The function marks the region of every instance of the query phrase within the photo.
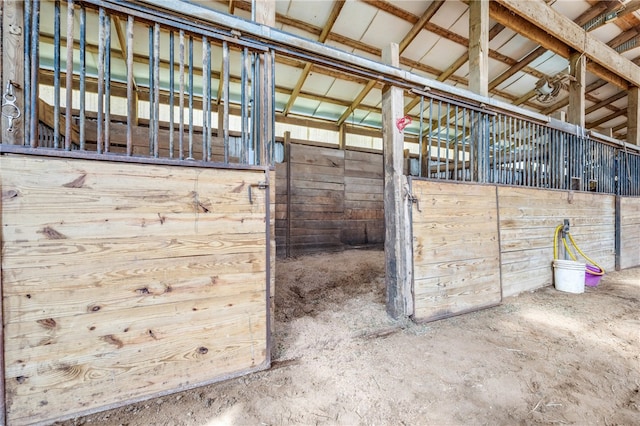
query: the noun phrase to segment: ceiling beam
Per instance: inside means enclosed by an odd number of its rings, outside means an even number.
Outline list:
[[[405,36],[399,44],[399,52],[402,53],[411,43],[415,38],[424,28],[425,24],[429,22],[432,17],[434,16],[444,3],[444,0],[437,0],[432,2],[417,22],[415,22],[413,26],[410,30]]]
[[[437,77],[437,80],[443,82],[447,80],[451,76],[461,67],[468,61],[468,52],[459,57],[459,58]],[[489,41],[493,40],[505,27],[501,24],[496,24],[489,30]]]
[[[326,22],[318,39],[319,43],[324,43],[330,33],[332,28],[336,21],[344,5],[344,2],[340,0],[335,0],[331,12]],[[312,68],[312,62],[307,62],[304,67],[303,70],[283,111],[282,114],[286,116],[289,112],[302,88]]]
[[[612,103],[617,101],[627,96],[627,91],[621,91],[616,94],[598,102],[585,110],[585,114],[589,114]]]
[[[623,79],[636,86],[640,86],[640,71],[638,66],[616,52],[605,44],[586,33],[584,29],[565,16],[559,13],[540,0],[530,0],[526,1],[516,0],[496,0],[490,3],[498,3],[523,19],[532,25],[543,29],[568,47],[586,55],[590,60]]]
[[[626,115],[626,109],[622,109],[602,118],[594,121],[592,122],[586,123],[586,128],[595,128],[600,126],[601,125],[621,116]]]
[[[342,125],[346,120],[355,110],[362,101],[367,95],[375,86],[377,82],[376,80],[371,80],[363,89],[354,100],[350,106],[346,109],[338,120],[337,123],[338,126]]]

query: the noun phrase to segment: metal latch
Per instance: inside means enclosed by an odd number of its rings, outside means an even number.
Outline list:
[[[250,204],[253,204],[252,191],[252,187],[256,187],[263,190],[269,187],[266,181],[261,181],[256,184],[252,184],[248,186],[248,192],[249,200]]]
[[[407,192],[407,198],[409,202],[416,205],[416,208],[418,212],[422,212],[419,206],[419,199],[415,196],[409,192]]]
[[[7,118],[8,120],[7,132],[11,133],[14,132],[14,121],[21,117],[21,112],[16,102],[17,100],[13,90],[14,86],[19,87],[18,85],[10,80],[8,80],[7,84],[6,89],[3,95],[2,108],[2,116]]]

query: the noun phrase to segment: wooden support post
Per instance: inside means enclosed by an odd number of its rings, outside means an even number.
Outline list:
[[[253,4],[255,5],[254,18],[257,23],[273,27],[275,27],[276,17],[276,5],[275,0],[253,0]]]
[[[385,85],[382,92],[382,112],[384,167],[385,256],[386,268],[387,313],[395,319],[405,318],[413,314],[412,277],[413,277],[409,213],[409,207],[407,196],[409,191],[407,179],[403,174],[404,149],[404,139],[402,131],[396,126],[396,120],[404,116],[403,90],[397,87]],[[399,67],[399,47],[397,43],[392,43],[382,51],[382,61],[393,66]]]
[[[489,0],[470,0],[469,6],[469,90],[482,96],[488,96],[488,66],[489,60],[488,56],[489,50]]]
[[[570,73],[573,78],[570,83],[569,92],[569,101],[567,118],[569,123],[578,125],[583,128],[585,127],[585,109],[586,65],[586,57],[582,54],[575,52],[570,55]]]
[[[640,145],[640,133],[639,129],[640,117],[640,109],[639,105],[640,91],[639,87],[631,86],[628,91],[627,124],[627,142],[636,145]]]
[[[338,133],[338,142],[339,148],[340,150],[344,150],[346,146],[346,129],[344,123],[343,123],[339,126]]]
[[[2,46],[2,70],[2,81],[1,92],[4,96],[9,81],[15,84],[12,86],[16,106],[20,112],[20,117],[14,120],[12,124],[12,132],[9,132],[9,120],[3,116],[1,120],[1,142],[7,144],[24,144],[24,33],[30,29],[24,27],[24,0],[4,0],[2,4],[2,38],[0,42]],[[7,107],[3,108],[7,114],[17,113],[16,108]]]

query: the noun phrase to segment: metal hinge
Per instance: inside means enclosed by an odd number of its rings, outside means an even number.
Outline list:
[[[249,200],[250,204],[253,204],[252,191],[252,187],[256,187],[263,190],[268,188],[269,185],[268,185],[266,181],[261,181],[256,184],[252,184],[248,186],[248,192]]]

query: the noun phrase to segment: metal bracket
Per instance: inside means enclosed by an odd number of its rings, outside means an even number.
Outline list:
[[[2,111],[2,116],[8,118],[8,123],[7,132],[11,133],[14,132],[14,121],[18,119],[21,115],[21,111],[16,103],[17,99],[13,91],[14,86],[19,87],[18,85],[10,80],[8,80],[5,92],[3,95],[3,100],[1,109]]]
[[[410,193],[407,193],[407,198],[409,202],[416,205],[416,208],[418,212],[422,212],[422,211],[419,206],[419,200],[417,197]]]
[[[252,189],[252,187],[256,187],[263,190],[267,188],[268,188],[268,184],[264,181],[261,181],[256,184],[252,184],[248,186],[248,192],[249,200],[250,204],[253,204]]]

